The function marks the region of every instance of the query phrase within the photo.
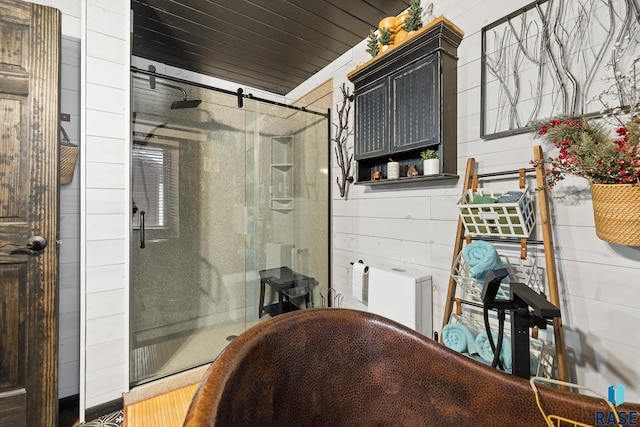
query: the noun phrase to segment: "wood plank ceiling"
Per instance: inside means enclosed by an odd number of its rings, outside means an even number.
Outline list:
[[[281,95],[286,94],[367,37],[370,29],[375,29],[382,18],[399,14],[409,6],[411,0],[140,0],[132,0],[133,20],[133,55]]]

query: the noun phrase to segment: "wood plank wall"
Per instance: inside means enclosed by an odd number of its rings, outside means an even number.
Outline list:
[[[81,306],[84,343],[80,346],[84,358],[84,377],[80,379],[84,387],[84,408],[88,409],[107,402],[119,399],[128,388],[128,323],[129,185],[130,95],[130,3],[126,0],[94,0],[86,3],[84,11],[86,27],[83,39],[87,51],[82,59],[85,76],[82,100],[85,113],[84,146],[83,160],[85,166],[81,192],[84,203],[82,214],[81,261],[83,293]]]

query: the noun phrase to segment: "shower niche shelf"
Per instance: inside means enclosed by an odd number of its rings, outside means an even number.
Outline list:
[[[287,135],[282,136],[272,136],[271,141],[270,196],[270,206],[272,210],[282,212],[288,212],[293,210],[293,174],[294,170],[293,165],[293,136]]]

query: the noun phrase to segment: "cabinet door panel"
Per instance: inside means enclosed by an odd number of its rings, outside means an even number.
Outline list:
[[[389,151],[388,125],[389,121],[388,96],[388,86],[385,82],[381,82],[356,93],[357,101],[355,107],[355,160],[376,156],[383,154]]]
[[[440,112],[439,87],[438,54],[435,53],[391,77],[392,91],[393,95],[392,104],[392,127],[393,131],[392,144],[390,148],[391,152],[402,151],[427,145],[439,143],[439,116]]]

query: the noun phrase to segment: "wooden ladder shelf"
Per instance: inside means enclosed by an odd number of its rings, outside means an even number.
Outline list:
[[[535,172],[537,187],[542,189],[536,192],[539,205],[539,223],[542,233],[542,243],[544,251],[546,279],[549,301],[557,307],[561,309],[560,295],[558,289],[557,270],[555,258],[553,238],[549,207],[548,192],[545,186],[545,180],[543,174],[543,166],[538,165],[535,169],[507,171],[495,173],[479,174],[474,174],[476,164],[474,158],[468,158],[466,167],[465,178],[463,185],[463,194],[476,187],[478,178],[514,175],[519,176],[522,182],[526,172]],[[563,327],[561,317],[553,318],[554,343],[556,352],[555,364],[559,380],[568,382],[569,378]],[[444,313],[443,328],[449,323],[456,298],[457,283],[453,275],[449,278],[449,283]],[[463,250],[465,239],[465,228],[462,218],[459,218],[457,228],[452,265],[452,269],[457,261],[459,253]],[[535,146],[533,151],[535,161],[543,159],[543,154],[541,146]]]

